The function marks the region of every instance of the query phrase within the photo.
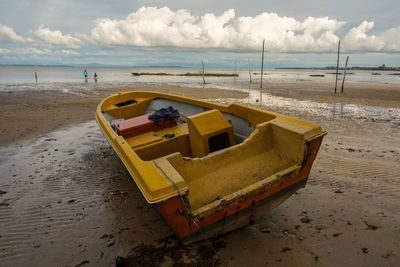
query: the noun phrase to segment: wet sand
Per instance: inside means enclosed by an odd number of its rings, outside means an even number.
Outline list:
[[[273,83],[263,82],[263,90],[271,94],[278,96],[302,100],[308,100],[323,103],[333,103],[352,104],[383,107],[394,108],[400,108],[400,85],[379,84],[357,83],[350,83],[345,85],[344,89],[344,93],[341,93],[341,83],[339,80],[336,95],[334,92],[334,84],[330,83],[319,83],[304,81],[303,82],[291,83]]]
[[[138,86],[111,87],[103,89],[92,88],[90,91],[74,92],[75,94],[59,91],[34,91],[12,92],[0,92],[0,125],[2,125],[0,132],[0,146],[14,143],[29,137],[33,137],[65,126],[72,125],[94,119],[95,111],[99,102],[109,95],[126,91],[159,91],[197,98],[202,98],[206,97],[215,98],[228,98],[239,99],[245,97],[247,94],[241,92],[224,90],[210,89],[195,90],[188,88],[173,86],[142,85]]]
[[[123,257],[130,266],[170,266],[177,264],[249,266],[397,266],[400,255],[400,146],[400,131],[398,125],[388,122],[343,118],[338,115],[328,116],[274,106],[264,106],[268,109],[321,124],[329,133],[324,140],[306,186],[283,204],[250,226],[206,242],[202,241],[182,248],[176,241],[170,230],[156,210],[146,203],[118,157],[102,135],[93,119],[97,102],[113,92],[131,90],[159,90],[153,86],[144,85],[131,88],[110,88],[87,93],[79,97],[58,92],[26,93],[0,93],[1,130],[0,135],[0,174],[0,266],[112,266],[118,256]],[[208,99],[215,98],[221,101],[246,98],[246,94],[234,91],[172,87],[163,87],[166,92]],[[376,101],[346,95],[347,101],[357,104]],[[382,106],[397,108],[389,99],[382,99]],[[302,99],[304,93],[290,92],[291,97]],[[392,99],[398,98],[398,89],[387,89],[392,91]],[[289,86],[273,93],[282,96]],[[297,86],[298,90],[308,91],[308,87]]]

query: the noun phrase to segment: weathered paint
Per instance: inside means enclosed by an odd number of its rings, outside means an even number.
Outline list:
[[[269,198],[307,178],[323,137],[326,133],[320,126],[294,118],[238,104],[222,105],[189,98],[159,93],[139,92],[130,92],[109,97],[100,103],[96,113],[96,119],[101,129],[128,170],[146,199],[150,203],[157,203],[158,207],[178,236],[184,238],[197,231],[197,226],[203,229],[212,225],[221,220],[248,208],[265,199]],[[103,115],[103,111],[116,118],[129,118],[143,114],[152,100],[159,98],[172,100],[202,107],[213,110],[192,116],[193,121],[162,130],[124,139],[115,132]],[[192,153],[194,141],[190,137],[190,126],[199,133],[199,145],[206,146],[209,137],[222,131],[229,132],[231,147],[211,153],[205,149],[200,154]],[[230,124],[222,117],[221,112],[231,114],[247,120],[256,129],[242,143],[234,145]],[[136,103],[123,106],[115,104],[133,99]],[[169,133],[174,133],[174,138],[166,140],[160,136]],[[187,217],[193,218],[197,224],[189,222]],[[194,120],[196,125],[189,126]]]
[[[236,144],[233,133],[232,127],[230,124],[218,110],[213,109],[205,112],[187,117],[187,122],[189,133],[190,146],[192,153],[192,157],[203,157],[209,153],[210,151],[208,144],[208,140],[211,136],[219,134],[226,132],[229,136],[229,141],[231,146]]]
[[[306,160],[299,173],[295,177],[291,177],[277,182],[272,185],[264,187],[262,191],[257,194],[250,196],[240,196],[227,202],[221,201],[219,208],[212,213],[202,218],[200,216],[193,218],[201,230],[223,219],[241,211],[249,207],[262,200],[272,196],[287,188],[308,178],[312,165],[315,159],[322,141],[323,136],[320,136],[310,142]],[[178,211],[184,209],[184,205],[179,197],[175,197],[165,202],[157,204],[158,208],[178,236],[182,239],[198,231],[197,227],[194,223],[188,224],[188,220]],[[238,227],[242,225],[237,225]]]

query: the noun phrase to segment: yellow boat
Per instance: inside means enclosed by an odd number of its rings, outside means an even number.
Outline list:
[[[275,207],[279,205],[299,188],[304,187],[323,138],[327,132],[317,125],[294,118],[240,104],[225,105],[174,95],[150,92],[125,92],[108,97],[99,104],[96,113],[96,119],[100,128],[128,170],[147,202],[156,206],[179,238],[185,243],[221,234],[249,224]],[[170,121],[166,118],[163,124],[155,123],[148,119],[149,115],[169,106],[180,114]]]

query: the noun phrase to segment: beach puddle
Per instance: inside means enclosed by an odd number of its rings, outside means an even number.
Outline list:
[[[73,82],[45,82],[37,84],[31,83],[12,83],[6,84],[0,83],[0,92],[9,92],[9,93],[29,91],[49,91],[60,92],[69,94],[77,96],[84,96],[99,95],[98,90],[106,89],[111,87],[124,86],[130,83],[95,83]]]

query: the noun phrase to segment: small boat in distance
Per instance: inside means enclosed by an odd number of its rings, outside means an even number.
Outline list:
[[[97,106],[96,119],[100,128],[128,170],[147,202],[155,205],[182,242],[187,243],[221,234],[249,224],[283,202],[300,188],[304,187],[323,138],[328,133],[318,125],[283,115],[239,104],[224,105],[190,98],[167,94],[150,92],[128,92],[116,94],[105,99]]]

